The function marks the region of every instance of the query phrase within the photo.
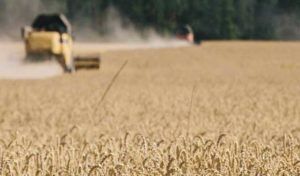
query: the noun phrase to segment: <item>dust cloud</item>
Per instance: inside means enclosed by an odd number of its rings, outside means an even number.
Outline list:
[[[25,62],[25,55],[24,46],[21,41],[20,32],[21,27],[30,24],[37,14],[42,13],[53,13],[60,10],[58,5],[53,4],[51,8],[46,8],[42,2],[41,4],[41,0],[0,0],[0,65],[0,79],[40,79],[47,78],[62,74],[63,71],[59,64],[54,61],[36,62],[38,63],[29,62]]]
[[[127,18],[121,15],[118,10],[112,6],[107,9],[103,19],[100,25],[100,31],[94,31],[92,25],[89,27],[80,25],[74,24],[74,29],[76,37],[80,42],[89,42],[105,44],[115,44],[119,46],[123,45],[122,49],[123,48],[134,48],[132,47],[141,48],[151,48],[174,47],[187,46],[188,44],[187,42],[176,39],[173,35],[168,34],[164,35],[158,34],[155,30],[151,28],[147,28],[142,30],[137,29],[133,23]],[[78,21],[82,21],[82,19],[78,19]],[[128,47],[125,47],[124,45],[128,45]]]
[[[296,14],[285,14],[277,16],[276,21],[276,33],[279,39],[284,40],[299,40],[300,38],[300,27],[299,16]]]
[[[52,61],[33,63],[24,62],[25,55],[23,42],[21,42],[20,31],[21,27],[25,26],[31,23],[36,16],[41,13],[58,13],[66,11],[57,4],[53,3],[45,9],[45,5],[40,0],[0,0],[0,75],[0,79],[38,79],[47,78],[62,74],[63,70],[56,61]],[[82,53],[88,53],[94,51],[102,52],[100,51],[127,50],[136,49],[159,48],[189,46],[187,42],[180,41],[171,36],[162,36],[152,29],[147,29],[140,31],[127,19],[120,14],[114,7],[109,7],[103,20],[101,23],[101,31],[95,31],[90,25],[78,25],[76,21],[72,21],[74,29],[75,41],[75,54],[77,49],[85,50]]]
[[[25,55],[24,52],[20,43],[12,42],[2,42],[0,45],[0,79],[40,79],[47,78],[62,74],[63,72],[62,68],[60,66],[56,61],[34,62],[25,62],[24,57],[25,59]]]

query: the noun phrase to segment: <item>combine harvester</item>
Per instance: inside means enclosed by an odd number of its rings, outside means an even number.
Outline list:
[[[186,41],[190,43],[195,43],[194,34],[193,30],[192,29],[189,25],[184,25],[186,26],[182,26],[177,29],[176,36],[177,39]]]
[[[73,51],[73,42],[72,29],[71,25],[65,16],[61,14],[53,14],[49,15],[43,14],[37,17],[34,21],[31,26],[27,26],[22,29],[22,37],[24,41],[25,45],[26,53],[26,60],[31,61],[40,61],[56,59],[62,67],[66,73],[70,73],[74,72],[79,69],[100,69],[100,54],[91,54],[84,56],[74,56]]]

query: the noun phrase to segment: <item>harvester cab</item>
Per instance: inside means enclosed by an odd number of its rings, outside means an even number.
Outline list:
[[[22,37],[24,41],[25,45],[26,53],[26,59],[33,61],[41,61],[49,59],[53,59],[57,60],[66,72],[74,72],[78,68],[95,68],[99,69],[100,65],[100,57],[96,56],[83,58],[85,57],[78,58],[74,57],[73,52],[73,46],[72,29],[71,25],[65,16],[61,14],[53,14],[49,15],[47,14],[42,14],[37,17],[34,21],[30,27],[26,27],[22,28]]]

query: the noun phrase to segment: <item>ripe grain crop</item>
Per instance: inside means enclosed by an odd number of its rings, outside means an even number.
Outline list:
[[[113,52],[104,54],[101,71],[83,71],[70,75],[65,75],[43,80],[0,80],[0,175],[92,175],[233,175],[300,175],[300,43],[294,42],[207,42],[201,46],[166,49],[150,49]],[[105,90],[115,74],[126,59],[128,64],[111,87],[102,103],[99,103]]]

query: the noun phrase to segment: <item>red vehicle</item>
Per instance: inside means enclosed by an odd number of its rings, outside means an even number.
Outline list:
[[[181,27],[177,30],[176,34],[176,38],[178,38],[178,39],[187,41],[191,43],[194,43],[194,34],[192,28],[188,25],[186,25]]]

